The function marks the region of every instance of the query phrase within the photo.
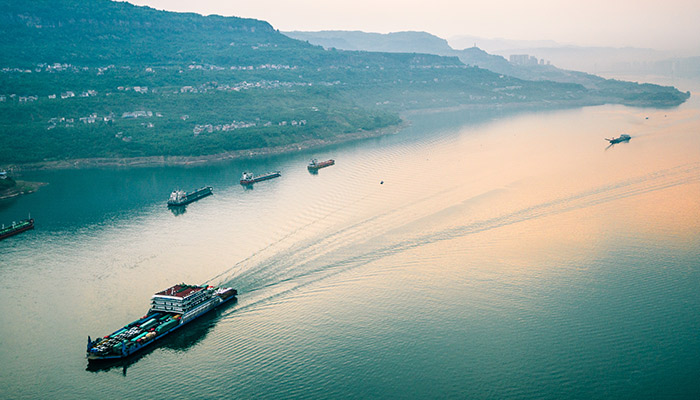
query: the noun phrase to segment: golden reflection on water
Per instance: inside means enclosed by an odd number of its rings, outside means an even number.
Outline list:
[[[678,240],[694,240],[700,228],[700,134],[700,116],[695,109],[681,110],[631,110],[614,106],[604,106],[545,115],[546,124],[541,123],[542,115],[531,115],[500,121],[481,129],[466,128],[449,150],[442,151],[434,162],[432,157],[425,163],[442,172],[438,175],[443,193],[421,204],[422,217],[396,227],[402,234],[424,235],[427,242],[436,238],[437,253],[443,254],[451,245],[440,245],[439,240],[457,240],[462,236],[477,235],[481,241],[465,240],[473,243],[460,257],[497,261],[503,257],[510,257],[506,265],[527,264],[536,269],[552,265],[548,258],[592,256],[596,249],[608,251],[609,244],[621,239],[639,237]],[[633,138],[629,143],[608,146],[602,138],[616,136],[629,131]],[[433,183],[426,179],[426,188]],[[415,165],[425,161],[415,160]]]
[[[374,360],[375,353],[388,359],[404,350],[394,342],[410,347],[408,369],[438,359],[446,350],[474,348],[464,354],[484,365],[528,349],[500,338],[530,341],[543,350],[550,349],[549,325],[570,327],[553,346],[568,349],[598,330],[601,341],[609,338],[607,321],[593,320],[579,337],[581,310],[594,301],[609,277],[624,283],[600,292],[617,301],[628,275],[610,272],[637,270],[637,284],[648,282],[638,266],[646,261],[653,276],[658,258],[697,252],[700,225],[700,119],[697,103],[671,110],[646,110],[609,106],[526,114],[498,119],[487,124],[426,128],[421,138],[379,147],[366,143],[338,150],[337,165],[310,176],[303,160],[286,161],[283,177],[245,191],[234,181],[222,183],[213,196],[188,206],[186,213],[175,216],[162,205],[143,202],[135,213],[111,222],[76,228],[70,235],[36,230],[44,239],[35,254],[17,251],[2,280],[6,289],[2,328],[7,358],[32,365],[28,368],[9,363],[12,378],[34,376],[59,335],[63,352],[54,357],[74,363],[60,381],[94,385],[71,371],[82,371],[83,335],[107,333],[145,312],[150,294],[175,282],[201,283],[216,276],[212,283],[229,283],[242,290],[239,303],[228,310],[198,347],[177,356],[195,359],[210,379],[236,382],[219,365],[234,365],[251,379],[283,375],[328,356],[342,360],[339,374],[351,375],[366,366],[379,375],[392,367]],[[155,351],[132,367],[141,373],[130,377],[148,387],[152,382],[179,381],[183,374],[157,375],[173,364],[173,355]],[[642,299],[632,297],[631,312],[667,316]],[[319,369],[315,378],[302,368],[296,372],[320,386],[334,378]],[[608,148],[605,137],[632,134],[632,141]],[[648,289],[661,291],[678,285],[673,274]],[[114,385],[115,394],[126,385],[103,375],[96,388]],[[462,360],[436,365],[438,370],[470,367]],[[347,362],[348,349],[364,350],[371,354]],[[188,172],[205,182],[209,177],[206,167]],[[568,358],[564,357],[557,373],[568,376]],[[516,368],[495,369],[493,376],[499,378]],[[518,369],[538,358],[522,355]],[[583,291],[582,306],[568,299]],[[23,339],[27,327],[35,334],[33,342]],[[280,354],[295,361],[280,367]],[[478,358],[487,347],[494,357]],[[256,397],[255,387],[241,397]],[[550,387],[562,387],[555,379]]]

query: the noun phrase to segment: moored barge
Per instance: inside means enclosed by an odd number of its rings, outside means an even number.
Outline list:
[[[111,360],[122,359],[152,344],[163,337],[221,305],[236,298],[237,293],[235,289],[224,287],[202,286],[182,284],[178,284],[153,295],[151,299],[151,307],[145,316],[128,324],[109,335],[93,340],[88,335],[87,350],[87,361]]]
[[[34,218],[27,218],[29,219],[22,220],[18,222],[14,222],[9,226],[5,228],[4,223],[0,229],[0,240],[4,239],[6,238],[20,233],[34,228]]]
[[[333,165],[335,163],[334,159],[330,159],[325,161],[320,161],[320,163],[317,159],[313,158],[309,163],[307,168],[310,170],[316,170]]]
[[[241,185],[249,185],[258,182],[279,177],[281,176],[281,171],[273,171],[269,172],[259,175],[255,175],[249,172],[243,172],[240,182]]]
[[[212,194],[212,187],[206,186],[189,193],[181,190],[174,190],[171,194],[169,199],[167,203],[169,207],[170,206],[180,206],[188,204],[195,201]]]

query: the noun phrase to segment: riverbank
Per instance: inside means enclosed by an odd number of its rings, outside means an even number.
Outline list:
[[[280,154],[309,149],[313,149],[346,142],[394,134],[408,125],[405,121],[397,125],[370,131],[360,131],[342,135],[329,139],[317,139],[280,146],[241,150],[202,156],[154,156],[123,158],[91,158],[48,161],[0,166],[0,169],[4,168],[16,171],[28,171],[56,169],[72,169],[110,167],[142,167],[162,165],[192,165],[243,158],[249,158]]]
[[[17,180],[16,185],[11,188],[1,191],[0,192],[0,200],[8,199],[13,198],[18,196],[32,193],[36,192],[39,188],[48,184],[49,183],[43,182],[32,182]]]
[[[106,158],[102,157],[60,160],[7,165],[0,165],[0,168],[23,171],[93,168],[165,166],[188,165],[194,165],[243,158],[250,158],[273,155],[318,148],[358,140],[398,133],[402,129],[411,124],[405,118],[416,115],[464,110],[477,110],[497,108],[510,111],[518,109],[526,110],[545,107],[550,108],[581,107],[591,104],[585,102],[574,104],[559,102],[530,102],[526,103],[482,104],[471,104],[449,107],[424,108],[404,111],[402,115],[402,122],[396,125],[375,130],[367,131],[360,131],[327,139],[317,139],[280,146],[249,149],[199,156],[157,156]]]
[[[280,146],[240,150],[200,156],[156,156],[109,158],[100,157],[36,162],[29,163],[0,165],[0,169],[23,171],[90,168],[113,167],[144,167],[162,165],[194,165],[243,158],[249,158],[294,152],[302,150],[313,149],[346,142],[397,133],[409,124],[405,119],[410,116],[446,112],[464,111],[468,110],[475,111],[490,109],[497,109],[509,113],[519,111],[565,109],[602,105],[607,103],[603,98],[595,100],[554,100],[484,104],[465,104],[448,107],[422,108],[401,111],[402,120],[399,124],[379,129],[366,131],[363,130],[326,139],[317,139]]]

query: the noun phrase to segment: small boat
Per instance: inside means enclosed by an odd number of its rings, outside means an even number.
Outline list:
[[[320,163],[317,159],[313,158],[309,163],[307,168],[310,170],[316,170],[333,165],[335,164],[335,160],[331,159],[324,161],[320,161]]]
[[[189,193],[181,190],[174,190],[171,194],[169,199],[167,203],[169,207],[170,206],[180,206],[185,205],[202,198],[212,194],[212,187],[209,186],[201,188]]]
[[[611,144],[615,144],[623,142],[628,142],[631,138],[631,136],[626,134],[621,134],[619,137],[615,138],[610,138],[612,139],[604,138]]]
[[[118,329],[111,334],[93,340],[88,335],[87,346],[87,358],[89,362],[104,360],[112,360],[125,358],[147,346],[212,310],[229,301],[236,299],[237,292],[234,288],[202,285],[189,285],[182,283],[170,287],[153,295],[150,300],[151,305],[146,315]]]
[[[266,180],[275,178],[281,176],[281,171],[271,171],[273,172],[268,172],[257,176],[252,173],[248,172],[243,172],[240,182],[241,185],[249,185],[258,182]]]
[[[6,238],[20,233],[34,228],[34,219],[30,217],[30,218],[17,222],[13,222],[11,226],[5,227],[4,223],[0,229],[0,240],[4,239]]]

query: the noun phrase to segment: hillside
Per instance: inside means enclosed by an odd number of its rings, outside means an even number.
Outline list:
[[[558,68],[554,65],[533,63],[515,64],[500,55],[491,54],[475,46],[459,50],[453,49],[446,40],[424,32],[402,32],[383,34],[352,31],[333,31],[303,32],[285,32],[289,37],[307,41],[308,43],[345,50],[349,49],[356,50],[398,52],[413,52],[458,57],[463,63],[521,79],[538,81],[547,80],[556,82],[580,84],[590,89],[612,93],[617,91],[630,93],[620,103],[632,105],[641,105],[647,101],[642,97],[634,100],[634,93],[648,92],[649,87],[644,88],[635,83],[608,80],[592,74]],[[530,54],[545,54],[553,57],[555,53],[567,51],[570,58],[581,57],[576,51],[584,48],[565,47],[555,48],[542,48],[542,53],[535,52]],[[659,89],[666,94],[659,96],[670,100],[674,97],[669,95],[668,89]],[[469,39],[479,39],[465,36],[458,42],[464,44]],[[514,50],[508,54],[528,53],[522,50]],[[664,106],[672,105],[673,101],[667,104],[658,104]],[[509,43],[503,40],[495,42]],[[552,46],[557,43],[547,43]]]
[[[375,52],[406,53],[419,53],[445,55],[451,55],[453,50],[446,41],[429,33],[408,31],[383,34],[358,31],[323,31],[315,32],[294,31],[290,32],[283,32],[286,36],[328,48],[335,48],[341,50],[359,50]]]
[[[0,193],[1,193],[10,189],[16,186],[16,183],[11,177],[7,176],[0,176]],[[0,171],[0,173],[4,172],[5,171]]]
[[[266,22],[243,18],[205,17],[195,14],[162,12],[146,7],[138,7],[127,3],[98,0],[87,2],[83,0],[33,0],[29,2],[4,2],[0,9],[0,33],[5,37],[15,38],[0,43],[4,63],[15,67],[32,66],[38,63],[69,63],[89,66],[110,64],[123,60],[133,63],[179,63],[253,60],[263,52],[250,51],[252,47],[263,44],[271,48],[265,52],[265,57],[277,61],[287,58],[296,50],[305,46],[278,33]]]
[[[7,39],[0,42],[3,56],[0,67],[0,165],[79,159],[163,156],[187,157],[287,147],[293,144],[319,145],[345,138],[367,135],[399,124],[401,111],[471,105],[515,104],[550,107],[570,107],[611,102],[616,103],[672,106],[684,101],[685,95],[670,87],[636,86],[622,90],[608,91],[568,82],[531,81],[466,65],[457,57],[414,52],[402,53],[330,50],[282,35],[266,22],[239,18],[167,12],[105,0],[34,0],[0,4],[0,33]],[[396,35],[403,42],[435,41],[427,34]]]

